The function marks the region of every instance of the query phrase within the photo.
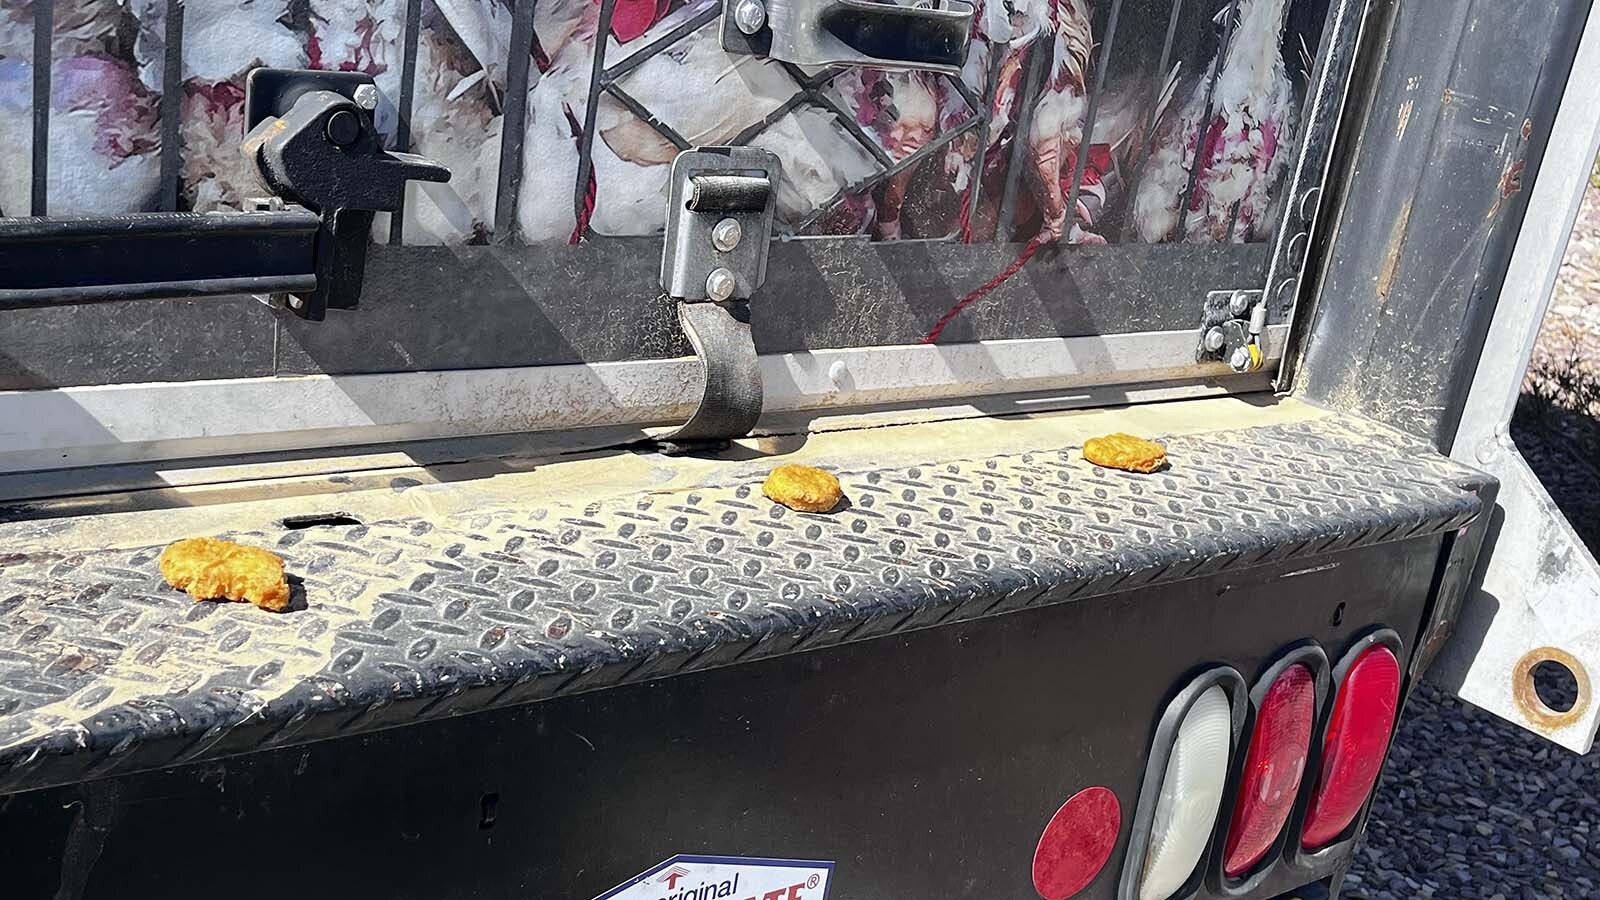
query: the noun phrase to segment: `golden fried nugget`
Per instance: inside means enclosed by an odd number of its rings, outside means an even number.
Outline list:
[[[1166,462],[1166,449],[1160,444],[1123,433],[1115,433],[1102,437],[1092,438],[1086,441],[1082,450],[1085,460],[1100,466],[1142,473],[1154,472]]]
[[[160,557],[159,567],[167,583],[177,589],[184,590],[196,600],[226,600],[251,603],[266,610],[281,612],[289,606],[291,597],[282,559],[269,551],[228,541],[202,537],[181,540],[169,546]]]
[[[796,510],[810,512],[827,512],[835,508],[843,498],[842,488],[837,478],[824,470],[808,466],[790,464],[778,466],[770,473],[763,485],[763,494],[776,502]]]

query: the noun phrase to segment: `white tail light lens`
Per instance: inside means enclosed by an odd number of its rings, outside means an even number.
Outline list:
[[[1214,685],[1206,689],[1191,706],[1177,730],[1152,819],[1150,839],[1138,891],[1138,900],[1166,900],[1186,884],[1200,861],[1216,825],[1225,786],[1232,733],[1231,711],[1228,696],[1222,686]]]

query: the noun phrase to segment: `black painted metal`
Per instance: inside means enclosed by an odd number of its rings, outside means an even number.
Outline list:
[[[36,0],[33,4],[33,23],[31,169],[31,216],[42,216],[48,213],[49,128],[53,61],[54,0]]]
[[[411,122],[415,100],[417,59],[419,51],[422,0],[406,0],[402,41],[402,59],[401,92],[397,102],[397,127],[392,149],[402,152],[410,152],[412,148]],[[406,204],[402,204],[401,208],[391,215],[388,240],[391,245],[402,244],[404,237],[404,215]]]
[[[1082,900],[1112,900],[1126,852],[1144,759],[1162,707],[1195,664],[1214,658],[1253,678],[1287,645],[1310,637],[1337,652],[1371,621],[1418,623],[1438,549],[1436,537],[1317,555],[1319,571],[1295,576],[1305,560],[1286,560],[1103,597],[934,627],[494,711],[11,796],[0,802],[0,840],[7,848],[7,888],[14,897],[49,897],[74,888],[84,899],[151,896],[273,898],[415,897],[480,900],[593,897],[676,852],[812,858],[836,861],[835,899],[1035,897],[1028,870],[1040,832],[1058,805],[1082,787],[1105,784],[1125,810],[1118,847]],[[1327,863],[1310,874],[1278,872],[1252,896],[1272,897],[1337,871]],[[388,722],[406,721],[417,701],[396,697]],[[420,664],[395,669],[391,680],[406,693]],[[1342,601],[1348,610],[1343,626],[1331,626],[1329,612]],[[338,698],[338,681],[324,677],[319,684]],[[744,616],[721,610],[735,627]]]
[[[165,0],[165,11],[163,45],[162,89],[159,109],[161,134],[159,207],[162,212],[177,212],[180,197],[181,149],[180,120],[185,92],[176,87],[183,81],[183,44],[185,3],[181,0]]]
[[[160,213],[113,217],[66,219],[0,219],[0,285],[0,311],[155,297],[232,295],[308,289],[315,286],[313,244],[319,218],[307,209],[293,208],[276,211],[208,214]]]
[[[590,242],[581,246],[370,247],[359,316],[336,316],[315,325],[279,315],[248,298],[220,299],[208,314],[174,303],[123,304],[95,310],[51,309],[10,312],[0,328],[0,389],[317,373],[332,374],[601,362],[689,355],[671,304],[658,300],[660,239],[634,238]],[[775,243],[754,334],[760,352],[916,343],[949,306],[1015,258],[1019,245],[831,240]],[[1265,245],[1171,245],[1041,249],[1026,271],[951,323],[945,334],[960,340],[1048,337],[1194,328],[1194,307],[1183,301],[1197,283],[1248,283],[1265,265]],[[193,353],[170,350],[171,333],[150,325],[184,308],[184,333]],[[550,272],[582,272],[582,292]],[[221,356],[201,349],[235,344],[240,355]],[[867,295],[878,300],[868,307],[856,301]]]

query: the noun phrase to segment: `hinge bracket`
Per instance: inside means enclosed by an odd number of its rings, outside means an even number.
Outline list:
[[[665,452],[676,453],[719,448],[751,431],[760,415],[763,403],[762,381],[751,329],[750,298],[765,280],[781,163],[772,152],[750,147],[705,147],[682,152],[674,162],[669,180],[667,216],[660,282],[667,296],[677,302],[679,321],[704,368],[705,381],[701,401],[686,424],[654,440]]]

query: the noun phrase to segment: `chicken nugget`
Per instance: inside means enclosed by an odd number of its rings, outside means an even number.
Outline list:
[[[202,537],[176,541],[162,553],[159,563],[160,571],[169,585],[186,592],[196,600],[225,600],[250,603],[267,610],[281,612],[288,608],[291,597],[282,559],[269,551],[228,541]]]
[[[1114,433],[1103,437],[1091,438],[1084,443],[1083,452],[1085,460],[1100,466],[1142,473],[1151,473],[1162,467],[1166,461],[1166,449],[1160,444],[1123,433]]]
[[[772,471],[763,484],[763,494],[774,501],[795,510],[810,512],[827,512],[835,508],[843,498],[842,488],[837,478],[824,470],[808,466],[790,464],[779,466]]]

